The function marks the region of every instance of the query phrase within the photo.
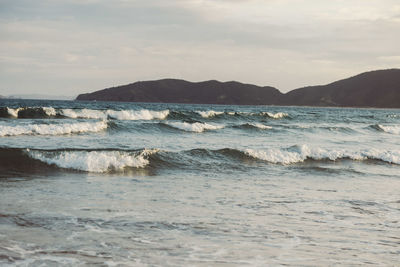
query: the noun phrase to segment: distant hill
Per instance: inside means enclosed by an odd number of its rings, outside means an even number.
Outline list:
[[[140,102],[183,103],[214,104],[261,105],[283,105],[316,106],[361,107],[400,108],[400,69],[390,69],[367,72],[350,78],[334,82],[327,85],[304,87],[282,94],[278,89],[267,86],[263,87],[235,82],[220,82],[215,80],[195,83],[174,79],[168,79],[138,82],[126,85],[109,88],[91,93],[78,95],[77,100],[115,101]]]
[[[131,84],[110,88],[87,94],[82,94],[77,97],[77,100],[117,101],[142,102],[180,103],[209,104],[252,104],[256,105],[267,104],[275,104],[282,95],[276,88],[270,87],[261,87],[249,84],[244,84],[237,82],[221,82],[213,80],[209,81],[195,83],[176,79],[164,79],[162,80],[138,82]]]
[[[284,95],[280,104],[286,105],[331,106],[354,107],[375,107],[400,108],[400,69],[392,69],[388,70],[381,70],[368,72],[346,79],[334,82],[329,85],[305,87],[291,91]]]

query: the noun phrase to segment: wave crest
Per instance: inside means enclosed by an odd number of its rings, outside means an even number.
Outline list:
[[[91,172],[129,172],[133,170],[145,168],[149,170],[161,168],[173,169],[208,170],[215,170],[219,171],[221,167],[247,169],[249,162],[262,160],[269,163],[285,165],[296,164],[309,160],[318,162],[323,161],[350,160],[362,161],[371,160],[368,164],[372,164],[377,161],[400,165],[400,151],[393,151],[372,149],[360,151],[351,151],[330,149],[312,148],[304,145],[287,148],[279,148],[259,150],[249,149],[243,150],[231,148],[226,148],[214,150],[204,148],[180,151],[161,151],[157,149],[145,149],[132,151],[105,149],[89,150],[68,148],[53,150],[7,148],[0,148],[0,177],[8,172],[12,174],[20,172],[26,173],[45,172],[58,169]]]
[[[76,118],[95,119],[106,119],[107,117],[104,112],[100,110],[82,109],[63,109],[59,111],[61,115],[66,117],[76,119]]]
[[[216,117],[222,115],[237,116],[241,116],[245,117],[250,116],[261,116],[266,117],[264,116],[274,119],[279,119],[289,117],[289,113],[279,112],[275,113],[269,112],[255,112],[257,113],[251,112],[227,112],[219,111],[210,110],[206,111],[196,111],[197,114],[201,115],[201,117],[206,118],[211,118]]]
[[[197,113],[203,117],[204,118],[209,118],[224,114],[224,112],[220,112],[211,110],[207,111],[196,111],[196,113]]]
[[[89,172],[97,172],[99,173],[113,171],[120,171],[126,168],[142,168],[149,164],[148,156],[158,152],[158,150],[149,150],[145,149],[139,152],[111,151],[38,151],[28,149],[27,152],[30,157],[50,165],[55,165],[60,168],[66,169],[70,169]]]
[[[386,126],[378,124],[374,125],[371,127],[377,130],[380,131],[382,131],[387,133],[396,134],[400,134],[400,126]]]
[[[169,110],[155,111],[145,109],[139,110],[105,110],[85,109],[87,108],[79,109],[56,109],[52,107],[28,107],[12,108],[6,107],[0,109],[0,117],[25,118],[38,118],[59,117],[90,119],[100,119],[104,120],[110,118],[120,120],[148,120],[159,119],[161,120],[166,119],[170,112]]]
[[[22,118],[38,118],[55,117],[57,114],[57,110],[52,107],[22,107],[16,108],[3,107],[0,111],[0,117]]]
[[[13,117],[17,118],[18,116],[18,110],[19,112],[20,108],[15,109],[9,108],[7,106],[6,110],[7,108],[7,113],[12,117]]]
[[[0,125],[0,136],[6,136],[29,135],[60,135],[77,133],[90,132],[98,132],[104,130],[108,127],[106,121],[102,121],[98,122],[83,122],[75,123],[53,124],[36,124],[22,125],[12,126]]]
[[[273,148],[265,150],[260,150],[246,149],[243,153],[251,157],[273,163],[286,165],[296,163],[303,162],[308,159],[317,160],[329,160],[333,161],[341,159],[361,160],[365,160],[369,159],[382,161],[395,164],[400,164],[400,151],[386,151],[373,149],[358,151],[337,150],[317,148],[311,148],[306,145],[302,145],[289,148],[290,149]]]
[[[112,110],[107,110],[107,115],[112,118],[120,120],[149,120],[158,119],[162,120],[166,118],[169,114],[169,110],[160,111],[142,110],[137,111],[129,110],[116,111]]]
[[[214,125],[206,123],[196,122],[192,123],[184,122],[168,122],[166,124],[174,128],[190,132],[196,132],[198,133],[203,132],[207,130],[216,130],[224,128],[224,126],[222,125]]]
[[[62,109],[61,114],[66,117],[73,118],[99,119],[105,119],[110,118],[118,120],[149,120],[158,119],[162,120],[166,118],[169,114],[169,110],[157,111],[153,111],[145,109],[141,110],[102,110],[80,109]]]
[[[289,116],[289,114],[282,112],[274,113],[266,112],[262,112],[261,115],[266,116],[270,118],[277,119],[284,118]]]
[[[232,126],[233,128],[249,130],[268,130],[273,129],[273,127],[259,123],[246,123],[244,124]]]
[[[260,129],[272,129],[272,127],[270,126],[259,123],[249,123],[244,125]]]

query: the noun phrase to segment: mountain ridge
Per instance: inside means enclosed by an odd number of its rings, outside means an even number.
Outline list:
[[[268,86],[261,86],[233,81],[223,82],[212,80],[197,82],[191,82],[179,79],[166,79],[147,81],[140,81],[125,85],[107,88],[93,92],[79,95],[75,100],[83,100],[137,102],[186,103],[195,104],[221,104],[254,105],[278,105],[301,106],[322,106],[400,108],[400,69],[387,69],[366,72],[324,85],[310,86],[294,89],[284,94],[274,87]]]

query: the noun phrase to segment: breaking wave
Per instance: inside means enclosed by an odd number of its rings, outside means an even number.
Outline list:
[[[261,112],[257,113],[251,112],[226,112],[210,110],[208,111],[196,111],[197,114],[201,115],[201,117],[206,118],[211,118],[223,115],[244,117],[253,116],[257,116],[266,117],[274,119],[279,119],[289,117],[289,114],[282,112],[273,113],[269,112]]]
[[[234,126],[233,127],[233,128],[246,129],[257,129],[266,130],[273,129],[273,127],[259,123],[245,123],[245,124]]]
[[[90,132],[97,132],[105,130],[108,126],[106,121],[102,121],[98,122],[82,122],[74,123],[52,124],[34,124],[20,125],[14,126],[0,125],[0,136],[6,136],[29,135],[59,135],[79,133]]]
[[[165,124],[171,127],[181,130],[191,132],[196,132],[198,133],[203,132],[207,130],[216,130],[224,128],[224,126],[222,125],[214,125],[206,123],[198,122],[191,123],[187,122],[167,122]]]
[[[98,119],[105,119],[109,118],[119,120],[150,120],[157,119],[162,120],[166,118],[169,114],[169,110],[159,111],[153,111],[145,109],[139,110],[104,110],[78,109],[61,109],[61,115],[71,118],[75,118]]]
[[[203,118],[210,119],[223,116],[248,117],[258,116],[261,117],[266,117],[274,119],[280,119],[289,117],[289,114],[282,112],[273,113],[271,112],[260,112],[256,113],[252,112],[216,111],[215,110],[197,111],[184,111],[174,110],[176,111],[165,110],[157,111],[145,109],[137,110],[114,110],[110,109],[104,110],[99,109],[77,108],[64,108],[42,107],[20,107],[16,108],[4,107],[0,107],[0,117],[7,118],[67,118],[96,119],[100,119],[104,120],[109,118],[119,120],[151,120],[155,119],[162,120],[166,119],[170,114],[172,119],[178,119],[193,118],[200,115]]]
[[[29,149],[25,151],[30,157],[50,165],[55,165],[59,168],[90,172],[99,172],[120,171],[126,168],[142,168],[149,164],[148,156],[158,152],[158,150],[149,150],[145,149],[139,152],[117,151],[47,151],[29,150]]]
[[[358,151],[352,151],[317,148],[313,148],[304,145],[287,148],[274,148],[261,150],[247,149],[243,150],[228,148],[214,150],[205,148],[172,152],[155,149],[144,149],[132,151],[118,150],[106,150],[102,149],[94,150],[61,149],[53,150],[24,149],[10,148],[0,148],[0,177],[8,173],[21,172],[27,173],[44,172],[55,170],[78,171],[102,173],[111,172],[124,172],[137,169],[155,169],[159,168],[195,170],[200,171],[214,171],[224,169],[237,169],[248,170],[249,165],[254,166],[250,161],[262,161],[273,164],[286,165],[296,164],[308,161],[326,161],[349,160],[361,161],[371,160],[400,165],[400,151],[388,151],[373,149]]]
[[[197,113],[203,117],[204,118],[208,118],[213,117],[224,114],[224,112],[212,111],[214,110],[211,110],[207,111],[199,111],[195,112]]]
[[[291,129],[296,130],[313,132],[314,131],[320,131],[339,132],[348,134],[352,134],[357,133],[357,130],[350,127],[342,126],[332,126],[317,124],[289,124],[285,125],[280,125],[280,127],[287,129]]]
[[[76,119],[74,118],[96,119],[106,119],[107,117],[106,113],[105,112],[100,110],[82,109],[62,109],[61,111],[60,109],[60,114],[65,117]]]
[[[25,107],[15,108],[3,107],[1,108],[0,109],[0,117],[17,118],[39,118],[56,117],[57,115],[57,110],[52,107]]]
[[[12,117],[18,117],[18,113],[19,109],[15,109],[9,108],[7,106],[6,110],[8,115]]]
[[[377,160],[394,164],[400,164],[400,151],[388,151],[372,149],[357,151],[338,150],[318,148],[311,148],[305,144],[300,146],[296,146],[286,149],[276,148],[272,148],[264,150],[245,149],[244,153],[249,156],[258,159],[272,163],[288,165],[296,163],[303,162],[309,159],[316,160],[328,160],[333,161],[343,159],[348,159],[360,161],[369,159],[373,160]]]
[[[119,120],[148,120],[159,119],[161,120],[166,119],[169,114],[169,110],[158,111],[154,111],[145,109],[139,110],[97,110],[82,108],[84,109],[56,109],[52,107],[26,107],[14,108],[4,107],[0,109],[0,117],[19,118],[44,118],[59,117],[70,118],[77,119],[75,118],[90,119],[100,119],[104,120],[109,118]]]
[[[281,112],[275,113],[266,112],[262,112],[261,115],[267,116],[267,117],[275,119],[279,119],[284,118],[289,116],[289,114]]]
[[[386,126],[378,124],[370,126],[376,130],[381,131],[388,133],[395,134],[400,134],[400,126]]]

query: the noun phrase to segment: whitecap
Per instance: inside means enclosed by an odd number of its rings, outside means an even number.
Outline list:
[[[301,154],[294,152],[287,151],[279,149],[271,148],[272,149],[263,150],[259,150],[247,149],[243,152],[249,156],[266,161],[272,163],[288,164],[300,162],[304,161],[305,159]]]
[[[42,107],[43,111],[45,112],[47,116],[56,116],[57,114],[56,110],[52,107]]]
[[[7,107],[7,110],[8,114],[12,116],[13,117],[18,118],[18,113],[21,108],[14,109],[10,108]]]
[[[158,152],[158,150],[144,150],[138,153],[139,152],[111,151],[56,151],[52,152],[44,151],[35,151],[27,150],[28,155],[33,158],[49,164],[53,164],[61,168],[92,172],[98,172],[98,173],[110,171],[110,170],[115,171],[122,170],[127,167],[138,168],[142,168],[149,164],[149,160],[145,158],[154,153]]]
[[[77,118],[96,119],[105,119],[108,117],[107,116],[104,111],[99,110],[85,109],[62,109],[60,112],[63,116],[71,118]]]
[[[196,123],[180,122],[168,122],[167,124],[175,128],[186,131],[193,132],[198,132],[198,133],[202,132],[206,130],[215,130],[224,128],[224,126],[220,125],[214,125],[206,123],[194,122]]]
[[[271,118],[278,119],[290,116],[286,113],[281,112],[275,113],[265,112],[260,113],[265,116],[265,115]]]
[[[377,127],[381,130],[387,133],[396,134],[400,134],[400,126],[386,126],[378,124]]]
[[[157,111],[153,111],[145,109],[136,111],[132,110],[123,110],[119,111],[111,110],[107,110],[107,115],[112,118],[119,120],[150,120],[157,119],[162,120],[166,118],[169,114],[169,110]]]
[[[103,110],[81,109],[62,109],[61,112],[62,115],[70,118],[76,118],[99,119],[103,119],[110,118],[118,120],[149,120],[158,119],[162,120],[166,118],[169,114],[169,110],[158,111],[154,111],[145,109],[139,110]]]
[[[250,125],[257,128],[262,129],[272,129],[272,127],[270,126],[259,123],[252,123],[248,124]]]
[[[306,145],[302,145],[290,148],[291,149],[273,148],[262,150],[247,149],[243,152],[251,157],[263,160],[271,163],[284,164],[284,165],[302,162],[307,159],[322,160],[329,160],[333,161],[341,159],[364,160],[369,159],[378,160],[390,163],[400,164],[400,151],[390,151],[374,149],[368,149],[357,151],[352,151],[340,149],[333,149],[313,148]]]
[[[389,118],[399,118],[400,116],[399,114],[390,114],[386,116]]]
[[[59,135],[76,133],[91,132],[98,132],[103,130],[107,128],[107,122],[103,121],[98,122],[84,122],[74,123],[52,124],[38,124],[20,125],[14,126],[0,125],[0,136],[5,136],[28,135]]]
[[[224,112],[220,112],[211,110],[207,111],[196,111],[196,113],[197,113],[203,117],[204,118],[209,118],[214,117],[219,115],[224,114]]]
[[[15,108],[15,109],[7,107],[7,111],[9,115],[13,117],[18,118],[18,115],[19,111],[23,110],[27,110],[31,109],[36,110],[43,110],[43,112],[49,117],[58,115],[57,114],[57,112],[55,108],[51,107],[25,107]]]

